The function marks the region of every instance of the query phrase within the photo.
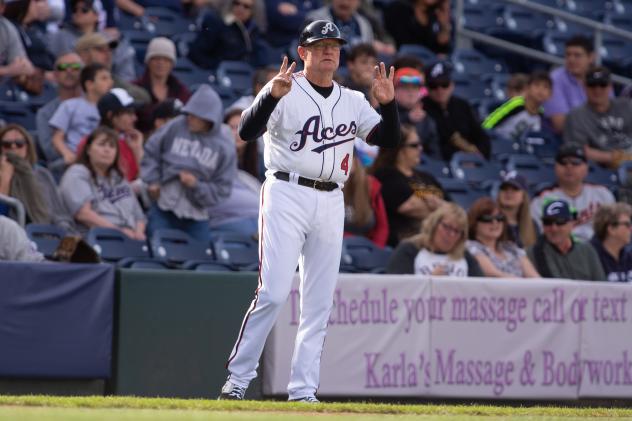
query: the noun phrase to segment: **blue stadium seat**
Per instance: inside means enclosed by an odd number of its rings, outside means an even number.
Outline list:
[[[186,261],[193,260],[200,260],[213,261],[214,258],[212,249],[209,244],[204,244],[191,237],[186,233],[179,230],[171,229],[158,229],[153,234],[150,240],[152,254],[154,258],[174,264],[180,264]]]
[[[497,102],[499,107],[507,98],[506,93],[507,82],[508,82],[512,75],[509,73],[493,73],[491,74],[486,74],[481,77],[481,79],[491,91],[491,95]]]
[[[552,17],[523,7],[511,5],[506,5],[503,10],[503,15],[504,29],[501,34],[504,39],[530,47],[536,46],[541,39],[547,28],[551,28],[555,27],[555,23]]]
[[[125,31],[134,30],[146,32],[154,37],[159,36],[170,37],[177,34],[194,31],[196,30],[195,23],[187,19],[179,13],[163,7],[146,7],[144,15],[139,18],[123,12],[119,16],[118,28]]]
[[[531,187],[544,182],[555,182],[555,177],[552,165],[548,165],[543,162],[542,159],[534,155],[528,154],[513,154],[508,157],[505,170],[510,171],[515,171],[525,177],[529,186]]]
[[[617,171],[618,178],[620,186],[628,187],[632,185],[632,161],[623,161],[620,165]]]
[[[173,74],[186,86],[190,86],[205,83],[209,83],[211,74],[209,70],[203,69],[197,66],[186,57],[179,57],[176,62],[173,69]]]
[[[520,152],[520,144],[511,140],[507,139],[499,138],[494,138],[492,135],[491,144],[491,153],[492,157],[498,159],[503,156],[507,156],[511,154],[518,153]]]
[[[140,269],[144,270],[148,269],[155,270],[168,270],[172,267],[166,262],[149,258],[126,258],[118,262],[117,265],[119,268],[134,269]]]
[[[464,6],[462,18],[462,22],[465,28],[479,32],[488,33],[492,32],[494,28],[498,27],[502,22],[502,18],[499,16],[498,9],[494,7],[481,7],[481,5],[468,5],[470,4]]]
[[[244,271],[254,271],[258,270],[259,264],[258,243],[250,236],[234,233],[222,232],[212,236],[215,255],[218,261],[226,263],[239,270]]]
[[[36,130],[36,121],[35,114],[30,105],[26,103],[4,101],[0,101],[0,122],[19,124],[29,131],[33,131]]]
[[[189,46],[192,41],[196,38],[197,34],[196,32],[185,32],[176,34],[170,37],[175,44],[178,57],[187,57],[189,52]]]
[[[136,58],[140,63],[144,63],[144,58],[146,53],[147,47],[152,38],[153,38],[157,35],[141,30],[125,30],[121,32],[122,36],[126,38],[134,49],[136,53]]]
[[[521,141],[521,150],[530,154],[534,154],[546,162],[553,162],[555,156],[562,142],[560,138],[546,131],[542,131],[538,132],[528,132]]]
[[[618,176],[616,172],[602,167],[597,164],[591,162],[589,165],[589,169],[588,174],[585,180],[586,182],[596,184],[602,185],[610,188],[618,184]]]
[[[456,73],[463,74],[470,76],[475,75],[479,76],[487,74],[501,73],[505,72],[505,66],[500,62],[489,58],[479,51],[472,49],[456,49],[453,53],[451,59]]]
[[[365,237],[357,236],[350,236],[343,239],[342,251],[343,255],[342,261],[351,267],[346,267],[347,271],[370,273],[384,273],[392,252],[391,248],[381,248]]]
[[[36,244],[38,251],[42,253],[46,258],[51,258],[59,243],[66,234],[65,230],[58,226],[51,224],[41,224],[31,223],[26,225],[25,230],[30,240]]]
[[[460,74],[454,74],[452,79],[455,87],[454,94],[457,96],[470,101],[479,100],[485,98],[491,97],[492,91],[485,86],[485,84],[480,82],[477,77],[473,77],[472,75]]]
[[[398,50],[398,56],[411,56],[421,60],[424,65],[438,60],[436,54],[427,48],[421,45],[415,44],[402,44]]]
[[[242,95],[247,95],[252,93],[252,81],[254,70],[248,63],[239,61],[224,61],[220,62],[216,71],[217,84],[229,87],[239,94]]]
[[[149,247],[145,241],[134,240],[129,238],[119,230],[111,228],[94,227],[89,230],[85,237],[86,241],[91,245],[104,261],[115,262],[119,261],[124,258],[150,258]]]
[[[450,169],[454,178],[463,180],[470,185],[480,185],[483,181],[493,179],[499,179],[501,167],[496,164],[489,162],[478,154],[462,152],[457,152],[452,157],[450,163]]]
[[[436,177],[451,177],[450,169],[446,162],[440,159],[431,158],[423,153],[419,164],[414,168],[420,171],[429,173]]]
[[[452,201],[467,210],[471,204],[479,198],[486,195],[485,191],[472,188],[463,180],[441,177],[443,178],[437,178],[443,189],[450,197]]]
[[[220,97],[224,108],[225,109],[236,101],[240,97],[232,88],[225,86],[215,84],[211,84],[211,86],[217,93]],[[192,92],[198,87],[193,85],[191,88]]]
[[[230,265],[224,263],[218,262],[199,262],[194,265],[183,265],[182,269],[194,270],[200,272],[221,272],[234,271],[235,269]]]

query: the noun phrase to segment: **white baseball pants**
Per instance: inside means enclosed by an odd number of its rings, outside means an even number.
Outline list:
[[[260,268],[258,289],[243,322],[239,335],[228,362],[229,380],[236,385],[247,387],[250,381],[256,377],[256,370],[267,337],[282,307],[287,302],[298,260],[300,279],[300,320],[294,350],[288,388],[289,400],[314,395],[319,385],[320,360],[339,270],[344,222],[344,201],[342,191],[338,189],[328,192],[296,184],[294,176],[289,183],[269,176],[262,187],[259,220],[259,252]]]

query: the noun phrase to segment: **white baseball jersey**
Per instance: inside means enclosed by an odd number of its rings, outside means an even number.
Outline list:
[[[270,117],[266,126],[267,130],[263,137],[265,144],[264,160],[266,168],[271,172],[280,171],[297,174],[307,178],[344,183],[348,177],[353,160],[353,150],[355,137],[366,139],[372,129],[381,121],[381,117],[370,105],[362,93],[345,88],[334,82],[333,92],[327,98],[323,98],[311,85],[301,71],[293,74],[292,86],[290,92],[281,98]],[[269,90],[271,85],[267,85],[259,95]]]

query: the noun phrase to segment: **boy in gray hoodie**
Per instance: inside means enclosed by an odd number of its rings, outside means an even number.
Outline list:
[[[201,85],[182,109],[183,115],[176,117],[151,136],[145,145],[145,153],[141,163],[141,178],[148,184],[148,192],[154,201],[148,213],[147,233],[150,238],[156,229],[165,228],[179,229],[207,244],[210,239],[208,224],[208,208],[229,196],[237,168],[235,147],[229,127],[222,124],[223,110],[221,101],[217,93],[208,85]]]

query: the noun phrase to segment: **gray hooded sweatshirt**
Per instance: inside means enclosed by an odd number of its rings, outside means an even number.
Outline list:
[[[193,115],[213,123],[211,130],[203,133],[193,133],[189,130],[185,115],[177,117],[158,130],[145,144],[145,153],[141,163],[141,178],[148,184],[159,183],[161,188],[158,205],[161,210],[173,212],[177,217],[198,220],[208,220],[207,208],[228,197],[232,187],[232,181],[236,176],[237,164],[235,147],[232,132],[227,125],[222,124],[223,108],[218,94],[208,85],[201,85],[182,109],[184,113]],[[185,187],[179,180],[179,173],[184,170],[191,172],[197,179],[196,185],[192,188]]]

